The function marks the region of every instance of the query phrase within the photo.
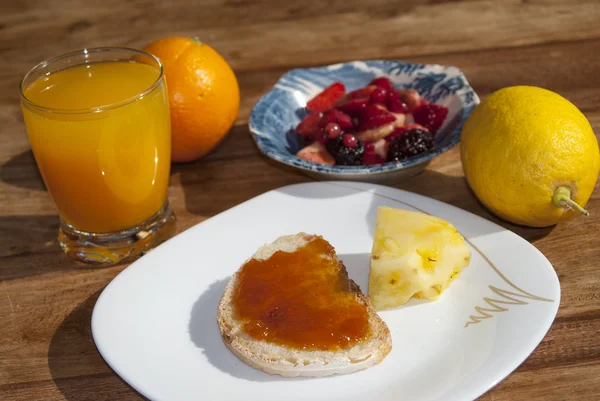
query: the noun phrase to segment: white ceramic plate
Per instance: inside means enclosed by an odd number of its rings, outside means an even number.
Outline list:
[[[542,254],[525,240],[493,223],[449,205],[411,193],[372,184],[341,182],[316,182],[285,187],[269,192],[233,208],[182,233],[151,252],[120,273],[103,291],[94,309],[92,323],[94,341],[105,360],[127,383],[152,400],[270,401],[351,400],[472,400],[491,388],[522,363],[544,337],[557,312],[560,295],[559,282],[552,266]],[[421,210],[448,220],[456,226],[470,243],[473,255],[470,265],[437,301],[428,303],[411,302],[406,307],[380,313],[392,332],[393,350],[380,365],[353,374],[314,379],[287,379],[262,373],[243,364],[222,344],[216,321],[217,305],[228,279],[257,248],[281,235],[303,231],[322,235],[335,246],[350,275],[363,289],[367,288],[370,253],[376,209],[379,205]]]

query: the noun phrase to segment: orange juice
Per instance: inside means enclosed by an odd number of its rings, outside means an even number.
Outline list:
[[[42,76],[23,90],[25,98],[40,108],[23,102],[23,113],[32,148],[46,185],[54,199],[62,219],[77,230],[93,233],[104,233],[133,228],[156,214],[165,203],[169,178],[171,145],[168,100],[164,81],[158,69],[148,64],[123,61],[108,61],[75,66]]]

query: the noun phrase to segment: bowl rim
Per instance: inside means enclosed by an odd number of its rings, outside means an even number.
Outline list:
[[[266,156],[275,161],[291,167],[310,172],[328,175],[354,176],[361,175],[367,176],[384,174],[400,170],[430,161],[433,158],[451,149],[460,142],[462,128],[468,116],[475,107],[480,103],[480,99],[462,71],[457,67],[450,65],[416,63],[399,60],[375,59],[357,60],[306,68],[295,68],[284,73],[270,89],[256,103],[252,109],[248,123],[249,130],[253,140],[259,150]],[[279,94],[274,91],[279,83],[286,77],[296,71],[308,71],[331,70],[356,63],[392,63],[392,64],[434,68],[452,72],[454,76],[461,76],[465,85],[459,92],[454,94],[461,101],[460,120],[454,129],[448,135],[449,139],[448,143],[417,156],[400,162],[389,162],[377,165],[361,166],[328,165],[301,159],[291,153],[285,155],[280,152],[275,152],[264,148],[258,138],[260,136],[267,136],[255,127],[259,111],[266,112],[275,104],[270,98]],[[466,106],[464,96],[468,93],[472,93],[472,101],[470,105]]]

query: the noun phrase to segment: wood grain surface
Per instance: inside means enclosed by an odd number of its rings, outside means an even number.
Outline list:
[[[65,258],[56,241],[58,222],[53,203],[40,178],[29,146],[19,106],[18,85],[25,72],[43,59],[83,47],[120,45],[140,48],[156,38],[173,35],[196,35],[213,46],[229,60],[239,78],[242,99],[238,121],[223,144],[205,159],[192,163],[173,166],[168,196],[178,216],[178,232],[259,194],[287,184],[309,181],[306,176],[261,157],[250,137],[246,123],[253,105],[287,69],[357,59],[380,58],[457,65],[482,98],[498,88],[518,84],[538,85],[556,91],[574,102],[587,115],[596,133],[600,133],[600,8],[598,0],[494,0],[366,1],[342,0],[279,1],[205,0],[199,1],[123,0],[86,1],[80,0],[1,0],[0,5],[0,400],[134,400],[143,399],[112,372],[96,351],[90,329],[90,314],[100,292],[125,265],[102,269],[85,269]],[[557,319],[539,347],[515,372],[483,396],[480,400],[600,400],[600,196],[596,189],[589,203],[590,217],[578,218],[549,229],[529,229],[498,221],[479,204],[467,187],[456,148],[435,159],[424,173],[393,185],[461,207],[503,225],[532,242],[553,264],[561,280],[562,297]]]

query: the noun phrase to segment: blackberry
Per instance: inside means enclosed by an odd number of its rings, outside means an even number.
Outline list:
[[[400,161],[412,156],[431,150],[434,146],[434,142],[431,134],[429,132],[416,128],[407,131],[403,134],[393,139],[390,143],[388,153],[388,161]]]
[[[329,152],[334,158],[338,165],[362,165],[362,157],[364,153],[364,143],[361,141],[356,141],[355,147],[349,147],[345,145],[342,136],[328,141],[326,147]]]

